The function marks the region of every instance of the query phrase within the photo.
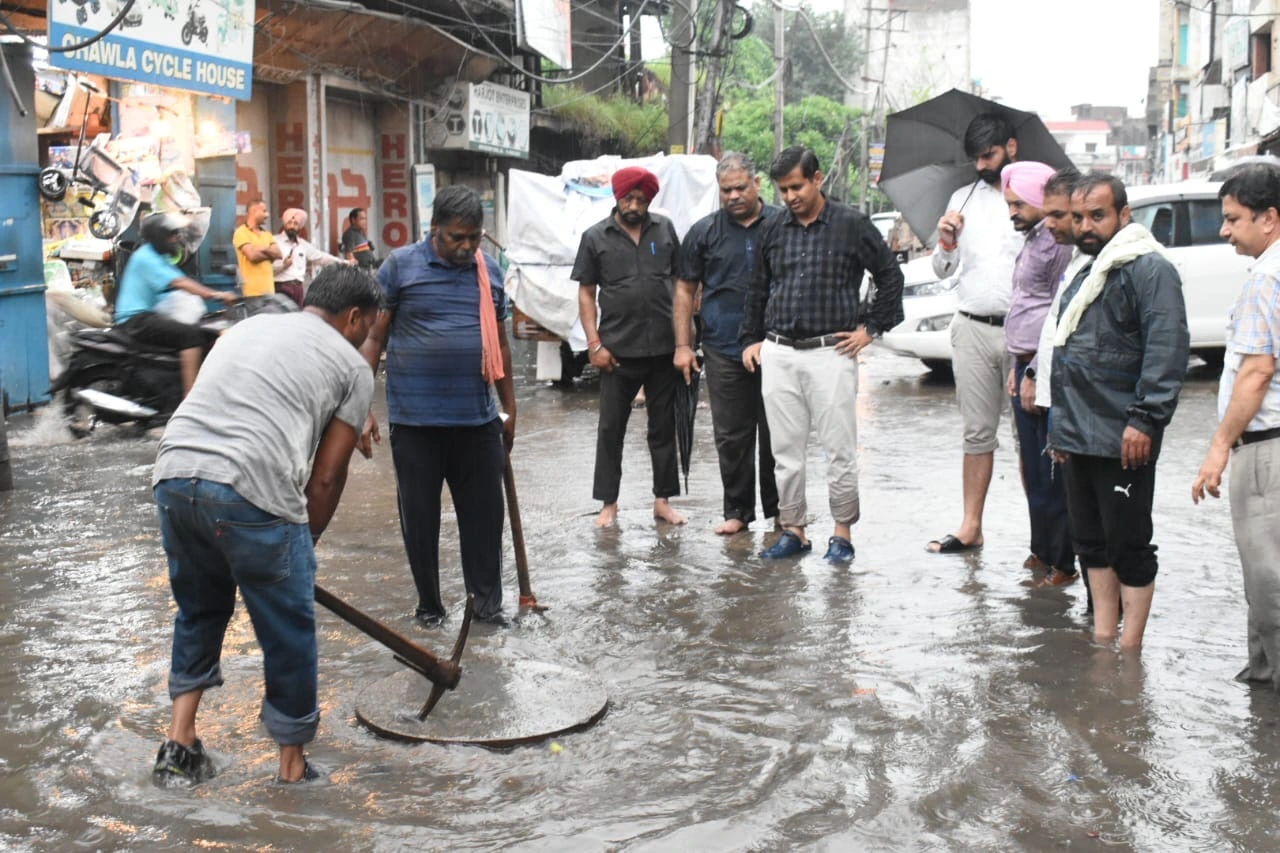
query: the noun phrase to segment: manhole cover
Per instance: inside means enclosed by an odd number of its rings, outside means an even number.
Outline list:
[[[361,692],[355,708],[357,719],[377,735],[409,742],[464,743],[500,748],[539,741],[562,733],[587,727],[598,721],[607,711],[608,695],[601,681],[589,673],[535,660],[491,660],[472,658],[463,660],[463,674],[456,690],[446,692],[425,721],[415,718],[431,691],[431,682],[418,673],[405,669],[371,684]]]

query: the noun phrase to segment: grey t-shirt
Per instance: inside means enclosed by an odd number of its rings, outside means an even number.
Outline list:
[[[171,478],[199,478],[228,485],[260,509],[297,524],[308,522],[305,492],[313,457],[326,426],[334,417],[360,431],[369,412],[375,384],[371,369],[355,348],[321,317],[306,311],[292,314],[256,316],[238,324],[220,338],[202,367],[197,383],[169,421],[159,447],[152,484]]]

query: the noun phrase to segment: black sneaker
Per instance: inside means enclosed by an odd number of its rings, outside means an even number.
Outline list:
[[[294,785],[313,782],[321,778],[324,774],[320,771],[304,756],[304,770],[301,778],[291,782],[283,780],[278,774],[274,780],[276,784],[285,785]]]
[[[193,785],[206,781],[214,776],[216,771],[212,762],[204,751],[201,740],[197,739],[190,748],[171,740],[166,740],[159,749],[153,771],[153,782],[160,787],[167,787],[174,784]]]

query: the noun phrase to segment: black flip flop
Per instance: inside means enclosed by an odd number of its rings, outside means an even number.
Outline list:
[[[982,548],[982,543],[965,543],[952,534],[948,534],[939,539],[931,540],[925,548],[931,553],[939,553],[946,554],[967,552],[977,550]],[[936,542],[941,546],[936,552],[927,546]]]

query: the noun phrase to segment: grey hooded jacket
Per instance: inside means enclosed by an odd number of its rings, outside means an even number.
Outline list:
[[[1054,349],[1051,382],[1050,448],[1067,453],[1120,458],[1122,434],[1129,425],[1153,438],[1153,459],[1158,452],[1163,432],[1173,415],[1187,370],[1189,355],[1189,334],[1181,280],[1173,265],[1158,254],[1148,254],[1109,272],[1102,292],[1085,311],[1066,345]],[[1065,307],[1080,288],[1091,269],[1092,262],[1079,271],[1063,295],[1061,305]]]

